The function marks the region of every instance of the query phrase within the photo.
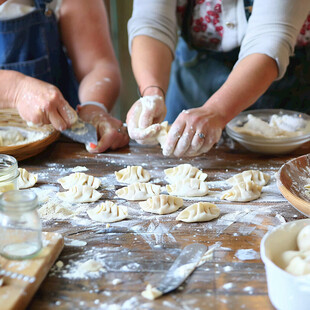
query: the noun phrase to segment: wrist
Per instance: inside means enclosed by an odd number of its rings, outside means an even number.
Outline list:
[[[103,103],[101,103],[94,101],[88,101],[84,102],[77,106],[77,110],[79,111],[82,107],[89,106],[95,106],[101,108],[104,112],[109,113],[108,109],[107,109]]]
[[[164,89],[162,87],[155,85],[150,85],[143,88],[141,88],[139,87],[138,89],[140,97],[156,95],[161,96],[162,96],[164,99],[166,94]]]

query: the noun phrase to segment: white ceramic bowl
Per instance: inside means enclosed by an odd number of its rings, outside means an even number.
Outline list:
[[[301,229],[307,225],[310,225],[310,219],[305,219],[287,223],[286,223],[277,227],[273,230],[267,233],[263,238],[261,242],[261,257],[265,265],[269,297],[274,307],[280,310],[310,310],[310,275],[304,276],[295,276],[287,272],[283,268],[285,267],[283,261],[281,261],[281,254],[288,250],[297,250],[297,236]]]
[[[226,131],[229,136],[249,150],[253,152],[267,154],[283,154],[288,153],[296,149],[306,142],[310,141],[310,133],[309,128],[306,128],[304,133],[300,135],[291,137],[286,137],[268,138],[261,136],[256,136],[244,133],[237,132],[234,128],[243,126],[248,120],[248,115],[251,114],[256,117],[269,123],[272,115],[284,116],[282,115],[296,116],[305,120],[310,123],[310,116],[306,114],[294,111],[279,109],[263,109],[261,110],[251,110],[242,112],[236,117],[229,122],[226,126]]]

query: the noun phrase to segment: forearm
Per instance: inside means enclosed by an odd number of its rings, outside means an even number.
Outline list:
[[[0,70],[0,81],[2,81],[0,84],[0,108],[15,108],[16,106],[16,98],[18,94],[18,90],[20,83],[25,77],[24,75],[16,71],[8,70]]]
[[[97,62],[92,70],[81,80],[79,88],[79,98],[81,102],[92,101],[103,103],[108,110],[111,110],[119,94],[121,83],[121,78],[117,63],[111,63],[103,60]]]
[[[134,38],[132,46],[132,53],[131,57],[133,70],[140,92],[144,92],[143,95],[163,95],[160,89],[152,88],[145,89],[149,86],[154,85],[160,87],[166,92],[168,88],[171,65],[173,58],[171,51],[167,45],[153,38],[145,36],[138,36]]]
[[[276,62],[271,58],[262,54],[253,54],[248,56],[238,63],[231,73],[226,81],[220,89],[205,103],[205,107],[211,108],[222,116],[223,122],[222,127],[224,127],[228,122],[242,111],[252,105],[268,88],[278,75],[278,70]]]

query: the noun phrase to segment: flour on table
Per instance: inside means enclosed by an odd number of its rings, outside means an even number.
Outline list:
[[[87,261],[83,263],[82,263],[78,266],[78,270],[82,273],[95,272],[97,272],[101,270],[106,270],[102,267],[104,266],[99,262],[93,259],[91,259]]]
[[[72,167],[72,172],[81,172],[86,171],[89,169],[87,167],[83,166],[77,166],[73,168]]]
[[[140,294],[145,298],[150,300],[154,300],[159,297],[162,296],[162,292],[160,291],[155,287],[154,287],[150,284],[149,283],[146,287],[146,289]]]

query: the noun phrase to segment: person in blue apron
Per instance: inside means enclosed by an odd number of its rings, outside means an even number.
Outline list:
[[[163,148],[163,155],[192,156],[207,152],[220,138],[223,129],[228,122],[245,109],[281,108],[310,113],[310,83],[310,2],[306,0],[298,0],[293,3],[289,0],[268,1],[238,0],[233,3],[228,0],[195,0],[149,1],[145,3],[141,0],[135,0],[132,16],[128,23],[129,41],[133,70],[141,95],[153,103],[144,108],[144,112],[137,118],[137,106],[142,104],[140,99],[132,106],[127,115],[129,136],[141,143],[152,140],[158,133],[160,126],[150,132],[136,129],[140,127],[147,127],[166,118],[172,125]]]
[[[98,145],[91,144],[86,146],[89,151],[95,153],[102,152],[110,148],[114,149],[127,145],[129,138],[121,121],[111,116],[108,111],[112,109],[118,95],[120,86],[120,72],[109,35],[109,29],[106,11],[103,2],[99,0],[93,0],[90,4],[83,0],[9,0],[0,2],[0,74],[2,82],[0,88],[0,108],[16,107],[23,119],[38,125],[51,123],[57,130],[63,130],[71,126],[77,119],[76,109],[80,118],[95,125],[98,133]],[[58,19],[55,14],[56,7]]]

